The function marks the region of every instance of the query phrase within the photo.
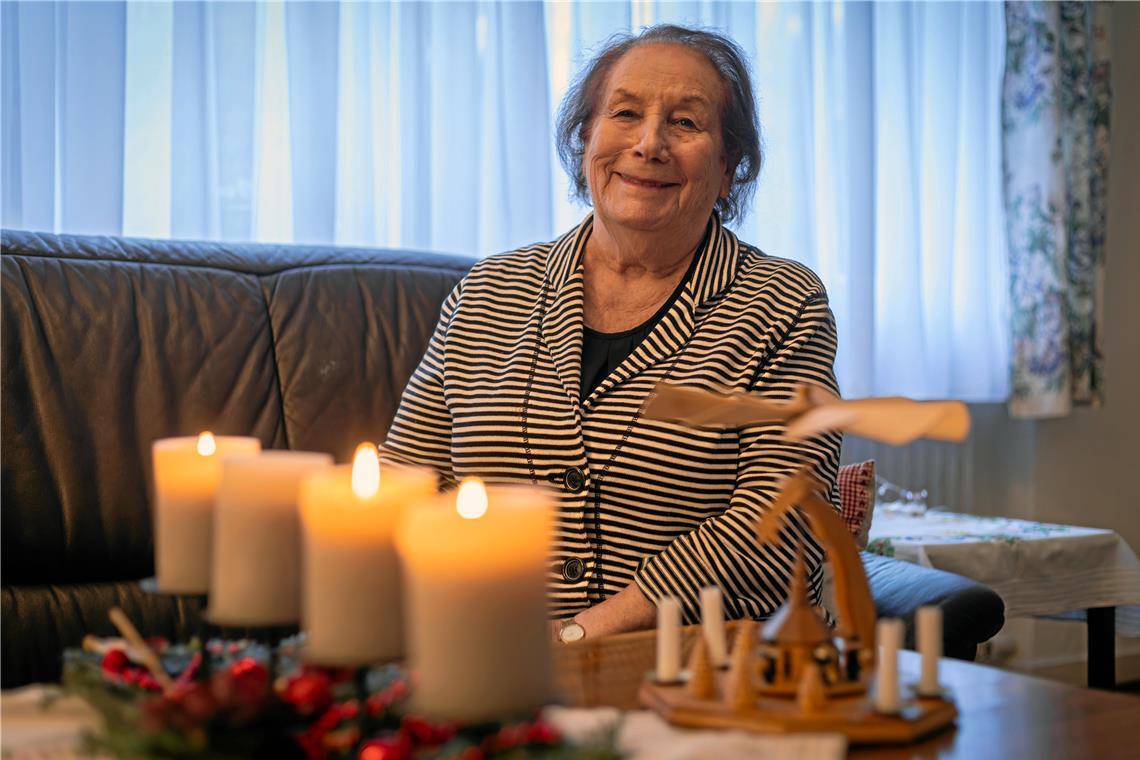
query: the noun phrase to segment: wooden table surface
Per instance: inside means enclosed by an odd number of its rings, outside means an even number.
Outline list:
[[[961,661],[943,659],[939,678],[951,691],[960,714],[956,726],[909,746],[852,747],[851,757],[912,758],[959,758],[966,760],[989,758],[1140,758],[1140,697],[1079,688]],[[577,706],[613,706],[625,709],[638,709],[637,692],[644,675],[654,667],[655,631],[645,631],[558,647],[557,676],[565,704]],[[915,652],[903,651],[899,660],[903,682],[918,681],[921,660]],[[685,629],[685,656],[699,629],[694,626]]]

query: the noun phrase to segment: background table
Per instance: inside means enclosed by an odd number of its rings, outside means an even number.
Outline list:
[[[1140,637],[1140,560],[1124,540],[1112,530],[1042,523],[1006,518],[965,515],[933,509],[922,515],[910,515],[881,506],[875,508],[867,551],[956,573],[989,585],[1004,599],[1006,617],[1039,617],[1085,618],[1088,626],[1088,684],[1097,688],[1111,688],[1115,681],[1115,650],[1113,634]]]

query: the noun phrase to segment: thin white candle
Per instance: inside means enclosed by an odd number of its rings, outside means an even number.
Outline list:
[[[658,601],[657,607],[658,615],[656,663],[656,679],[660,682],[672,682],[679,679],[681,667],[681,609],[679,601],[673,597],[664,597]]]
[[[291,451],[267,451],[258,456],[231,457],[223,462],[215,519],[213,562],[210,587],[209,616],[211,621],[221,625],[240,626],[265,626],[293,624],[299,621],[301,548],[297,501],[301,481],[308,474],[331,465],[333,459],[327,454]]]
[[[882,619],[877,623],[877,639],[879,643],[879,657],[874,707],[880,713],[897,713],[901,707],[900,698],[898,660],[898,655],[902,645],[904,633],[903,621],[897,619]]]
[[[701,589],[702,632],[708,645],[711,664],[715,667],[724,667],[729,663],[723,607],[722,593],[718,587],[710,586]]]
[[[152,445],[152,460],[155,488],[153,516],[155,543],[155,575],[158,588],[165,593],[204,594],[208,592],[215,498],[221,475],[221,463],[226,456],[255,454],[260,451],[260,440],[251,437],[215,436],[208,431],[195,436],[158,439]]]
[[[935,606],[924,606],[917,611],[916,616],[918,646],[922,659],[920,683],[917,690],[920,695],[934,696],[940,694],[942,689],[939,683],[939,659],[942,654],[942,609]]]
[[[403,657],[404,653],[401,578],[394,543],[394,529],[403,510],[435,497],[437,478],[431,470],[385,466],[381,473],[375,446],[363,443],[358,449],[353,464],[315,472],[303,480],[299,497],[303,534],[302,627],[307,636],[303,654],[307,661],[327,665],[360,665]]]
[[[445,494],[433,501],[409,510],[397,535],[397,549],[403,565],[406,649],[416,683],[412,699],[416,711],[433,717],[472,723],[526,715],[553,698],[553,681],[550,630],[546,615],[545,585],[554,501],[544,489],[516,487],[483,488],[481,483],[466,480],[458,493]]]

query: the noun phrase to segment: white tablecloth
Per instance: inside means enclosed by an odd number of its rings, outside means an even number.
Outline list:
[[[650,711],[621,712],[614,708],[582,709],[551,707],[544,715],[569,738],[587,743],[601,735],[616,735],[618,749],[632,760],[748,760],[759,757],[775,760],[840,760],[846,755],[847,741],[841,734],[759,735],[736,731],[675,729]],[[61,698],[49,709],[43,710],[44,686],[33,686],[0,693],[1,726],[0,743],[4,760],[77,760],[83,756],[76,751],[82,731],[96,729],[99,720],[93,710],[76,697]]]
[[[936,510],[929,511],[924,515],[906,515],[882,506],[875,508],[867,550],[930,567],[956,573],[989,585],[1004,599],[1007,617],[1044,616],[1115,605],[1117,634],[1140,637],[1140,561],[1129,545],[1114,531],[1003,518],[966,515]]]

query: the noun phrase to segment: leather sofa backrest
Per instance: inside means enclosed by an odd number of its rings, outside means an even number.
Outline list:
[[[150,442],[159,437],[200,432],[257,435],[265,447],[326,451],[345,462],[360,440],[382,441],[404,386],[423,353],[442,301],[474,261],[466,258],[396,251],[65,236],[6,231],[2,235],[2,317],[0,379],[4,399],[0,424],[3,584],[83,582],[140,578],[152,573]]]

